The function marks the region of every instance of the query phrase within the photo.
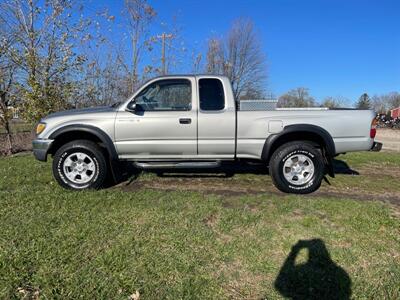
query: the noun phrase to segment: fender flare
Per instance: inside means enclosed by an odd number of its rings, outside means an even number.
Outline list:
[[[111,160],[118,160],[118,155],[116,150],[114,144],[109,136],[102,130],[94,126],[88,125],[76,124],[74,125],[68,125],[60,128],[53,132],[49,137],[49,139],[55,139],[59,136],[66,133],[76,131],[86,132],[94,135],[95,136],[103,143],[107,150],[109,154]]]
[[[285,128],[279,133],[271,135],[267,138],[264,144],[261,157],[263,161],[267,161],[272,155],[271,151],[275,142],[287,134],[299,132],[303,132],[315,134],[319,136],[322,140],[324,144],[325,148],[325,156],[327,160],[329,170],[329,174],[334,176],[333,167],[333,158],[336,154],[336,150],[334,142],[332,137],[329,132],[321,127],[316,125],[306,124],[294,124],[283,127]]]

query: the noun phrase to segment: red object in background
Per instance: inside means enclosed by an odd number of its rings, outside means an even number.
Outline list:
[[[393,109],[391,111],[391,116],[394,120],[395,119],[400,117],[400,106],[399,108]]]

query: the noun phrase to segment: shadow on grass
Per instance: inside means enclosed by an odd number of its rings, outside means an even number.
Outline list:
[[[201,168],[179,169],[159,169],[147,170],[148,173],[154,173],[161,177],[176,177],[199,178],[216,178],[231,177],[237,174],[251,174],[268,175],[268,168],[265,167],[265,164],[255,163],[223,163],[219,168]],[[106,186],[107,188],[124,181],[132,182],[138,178],[143,172],[142,170],[135,168],[133,164],[128,162],[126,163],[119,163],[117,168],[119,171],[117,182],[112,183],[112,179],[111,177]]]
[[[280,292],[282,296],[292,299],[298,300],[305,299],[350,299],[351,293],[351,280],[347,272],[335,263],[332,260],[324,242],[319,239],[314,239],[310,240],[299,240],[293,247],[281,268],[279,273],[275,281],[275,289]],[[303,248],[308,251],[308,260],[304,263],[296,264],[296,259]]]
[[[336,159],[333,159],[333,162],[335,174],[354,175],[359,175],[360,173],[358,171],[354,170],[344,161]]]
[[[154,173],[161,177],[171,177],[202,178],[215,178],[232,177],[237,174],[269,175],[269,171],[264,163],[254,162],[224,162],[220,167],[207,169],[208,168],[173,169],[155,169],[147,172]],[[127,163],[120,163],[116,169],[119,171],[116,182],[109,180],[105,187],[110,187],[124,181],[132,182],[138,178],[143,171],[134,167],[132,163],[125,162]],[[350,168],[350,167],[347,163],[341,160],[333,159],[335,174],[359,175],[360,173]]]

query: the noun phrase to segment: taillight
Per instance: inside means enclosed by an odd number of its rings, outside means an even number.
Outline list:
[[[376,135],[377,119],[374,118],[371,124],[370,134],[370,138],[374,139]]]

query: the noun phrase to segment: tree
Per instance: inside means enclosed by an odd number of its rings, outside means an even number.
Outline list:
[[[148,4],[146,0],[125,0],[125,4],[130,40],[132,46],[131,61],[131,68],[126,67],[126,71],[130,72],[130,84],[131,92],[134,92],[137,88],[139,84],[139,68],[143,50],[151,50],[151,44],[155,42],[155,37],[149,37],[149,26],[156,16],[156,12],[153,7]]]
[[[75,107],[93,105],[107,105],[125,100],[146,80],[152,75],[166,73],[176,62],[176,48],[174,43],[177,39],[179,31],[175,18],[171,23],[162,22],[162,32],[168,32],[162,40],[163,35],[156,35],[151,32],[151,28],[156,19],[157,13],[145,0],[125,0],[125,11],[118,27],[122,23],[127,30],[124,35],[128,40],[117,46],[110,36],[105,36],[102,32],[112,32],[115,17],[108,14],[107,9],[98,15],[105,17],[108,30],[104,30],[104,23],[101,19],[97,22],[103,25],[95,34],[95,38],[91,40],[85,52],[87,59],[83,67],[83,79],[80,83],[80,93],[75,102]],[[159,67],[160,59],[160,53],[162,53],[162,66]],[[133,45],[128,50],[126,44]]]
[[[83,38],[83,29],[88,27],[87,21],[81,18],[75,19],[71,17],[76,8],[74,1],[70,0],[51,0],[43,2],[32,0],[8,0],[0,6],[0,12],[7,27],[17,32],[15,45],[10,54],[12,60],[18,71],[19,82],[18,87],[23,102],[22,113],[25,119],[31,122],[35,122],[49,113],[66,108],[74,93],[74,88],[80,68],[86,59],[76,52]]]
[[[10,59],[9,53],[9,49],[12,48],[16,37],[14,31],[6,25],[3,18],[0,18],[0,125],[5,131],[7,145],[6,148],[6,154],[11,154],[13,151],[13,146],[11,134],[11,122],[13,115],[13,101],[15,98],[12,94],[15,78],[15,67]]]
[[[192,67],[191,69],[192,73],[196,74],[199,73],[202,67],[202,54],[199,52],[193,52],[192,55]]]
[[[122,55],[118,50],[112,49],[104,49],[101,47],[102,53],[98,55],[92,55],[90,58],[90,62],[85,65],[84,72],[84,77],[80,88],[81,94],[75,99],[78,100],[74,103],[74,107],[108,105],[127,99],[132,93],[130,85],[132,82],[131,74],[126,72],[125,66],[122,62]]]
[[[396,108],[400,107],[400,93],[396,92],[392,92],[387,95],[389,104],[390,104],[390,109]]]
[[[365,93],[361,95],[357,103],[356,104],[356,108],[359,109],[370,109],[371,107],[371,101],[369,95],[366,93]]]
[[[7,145],[6,150],[6,154],[11,154],[13,151],[13,146],[11,134],[11,121],[13,117],[13,111],[11,90],[13,86],[14,76],[14,70],[11,66],[10,69],[6,71],[0,71],[0,123],[1,127],[5,130]]]
[[[390,105],[387,98],[385,95],[377,96],[379,95],[374,95],[371,99],[371,108],[376,112],[380,114],[386,114],[390,109]]]
[[[289,91],[283,95],[279,97],[278,102],[278,107],[314,107],[315,105],[315,100],[309,93],[309,88],[299,87],[297,88]]]
[[[400,94],[397,92],[390,92],[390,93],[379,95],[374,95],[371,99],[371,108],[378,113],[384,114],[388,113],[391,109],[395,108],[400,107]]]
[[[224,74],[224,69],[225,59],[223,49],[222,40],[215,38],[213,38],[209,40],[208,44],[208,48],[206,56],[207,61],[206,66],[206,72],[210,74]]]
[[[210,39],[208,46],[207,54],[206,73],[226,75],[231,80],[234,96],[238,99],[258,97],[264,93],[265,89],[265,82],[267,77],[266,68],[266,57],[262,51],[261,45],[258,37],[255,31],[253,22],[247,19],[237,19],[233,24],[225,39],[217,38]]]
[[[322,107],[333,108],[339,108],[345,106],[348,102],[348,100],[342,97],[333,97],[329,96],[324,99],[320,106]]]

